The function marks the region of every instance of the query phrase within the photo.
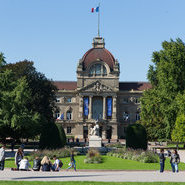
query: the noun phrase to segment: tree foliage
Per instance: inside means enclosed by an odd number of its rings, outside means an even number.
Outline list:
[[[42,134],[42,138],[45,133],[45,137],[49,131],[50,137],[54,137],[55,139],[48,138],[48,144],[50,148],[53,144],[53,148],[57,146],[63,146],[64,141],[61,143],[59,132],[55,124],[53,116],[53,112],[55,109],[54,101],[55,99],[55,92],[56,88],[51,81],[46,78],[45,75],[37,71],[33,65],[33,62],[25,60],[24,61],[18,62],[14,64],[6,64],[2,62],[3,64],[0,71],[0,138],[12,137],[17,139],[20,138],[32,138],[38,135]]]
[[[185,116],[183,113],[181,116],[180,114],[177,118],[176,123],[175,121],[175,126],[172,132],[172,140],[178,142],[185,142]]]
[[[164,41],[162,44],[162,50],[153,52],[152,61],[154,65],[150,65],[148,72],[148,78],[152,85],[152,89],[147,90],[143,93],[143,97],[141,99],[141,122],[146,128],[148,135],[149,139],[153,140],[158,139],[170,139],[173,128],[178,114],[179,108],[176,97],[180,94],[183,94],[185,89],[185,44],[179,38],[175,41],[171,40],[170,42]]]

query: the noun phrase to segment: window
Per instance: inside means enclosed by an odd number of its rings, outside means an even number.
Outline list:
[[[136,113],[136,121],[139,120],[140,120],[140,114],[138,113]]]
[[[95,64],[91,66],[89,75],[92,76],[100,76],[105,75],[103,76],[107,75],[107,71],[104,65],[100,64]]]
[[[72,118],[72,113],[69,109],[69,112],[68,110],[66,116],[67,120],[71,120]]]
[[[71,98],[67,98],[67,102],[70,103],[71,103]]]
[[[56,119],[60,117],[60,112],[58,111],[56,111],[54,116],[55,118]]]
[[[71,127],[67,127],[67,134],[70,134],[71,132]]]
[[[124,121],[128,121],[129,120],[129,116],[128,112],[123,112],[123,119]]]
[[[122,103],[127,104],[128,102],[128,98],[123,98],[123,99]]]
[[[140,104],[140,99],[138,98],[136,98],[135,101],[136,104]]]
[[[60,102],[60,98],[56,98],[56,102]]]

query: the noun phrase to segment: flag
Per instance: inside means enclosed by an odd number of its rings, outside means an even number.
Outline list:
[[[91,11],[92,13],[97,12],[99,12],[99,6],[95,8],[90,9],[92,10]]]
[[[56,119],[59,120],[63,120],[64,118],[64,114],[63,113]]]

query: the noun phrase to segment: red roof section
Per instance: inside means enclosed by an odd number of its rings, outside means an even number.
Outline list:
[[[119,85],[119,90],[122,91],[132,91],[130,90],[138,91],[142,91],[152,88],[152,85],[148,82],[120,82]]]
[[[56,86],[58,90],[75,90],[77,87],[77,82],[73,81],[55,81],[53,82],[55,86]]]
[[[148,82],[120,82],[119,85],[119,90],[122,91],[142,91],[152,88],[152,85]],[[73,90],[77,89],[77,82],[75,81],[55,81],[53,82],[55,86],[56,86],[58,90]]]
[[[113,69],[114,63],[115,65],[115,60],[113,56],[107,49],[103,48],[93,48],[89,50],[84,54],[84,56],[82,57],[84,68],[85,70],[88,66],[90,64],[93,62],[97,61],[97,59],[101,59],[99,60],[103,61],[108,64],[111,69]]]

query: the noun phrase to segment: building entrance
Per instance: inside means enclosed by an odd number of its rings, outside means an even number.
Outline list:
[[[98,119],[102,119],[103,113],[103,98],[101,97],[93,97],[92,102],[92,118],[96,120]]]

